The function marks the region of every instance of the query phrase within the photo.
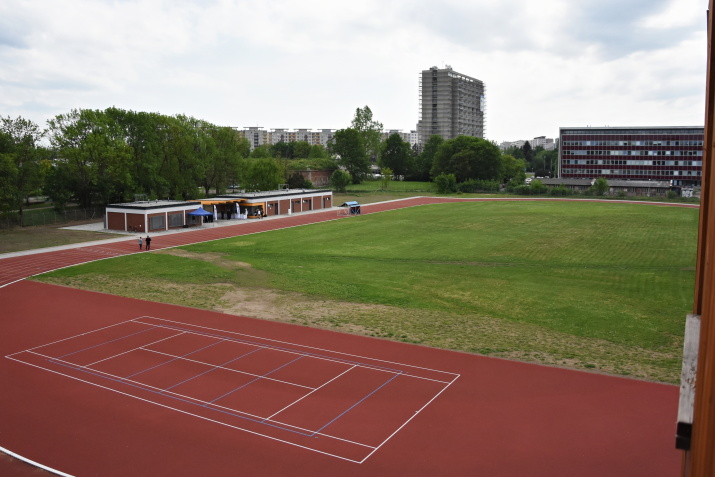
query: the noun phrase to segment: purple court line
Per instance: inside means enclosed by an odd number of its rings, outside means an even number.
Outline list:
[[[127,335],[118,338],[103,342],[99,344],[95,345],[57,357],[59,359],[90,349],[110,343],[116,341],[120,340],[139,334],[149,331],[153,329],[158,329],[159,327],[152,325],[144,324],[152,327],[147,329]]]
[[[236,361],[265,348],[259,348],[254,350],[253,350],[219,365],[217,365],[213,368],[196,375],[183,381],[164,389],[166,391],[171,389],[181,384],[182,384],[220,368],[232,362]]]
[[[136,322],[150,326],[154,326],[178,331],[182,331],[193,334],[221,339],[238,343],[248,344],[265,348],[297,354],[308,357],[313,357],[351,365],[355,365],[370,369],[389,372],[399,374],[406,374],[404,370],[392,368],[385,366],[369,364],[364,362],[350,360],[343,358],[302,351],[295,349],[274,345],[269,345],[251,340],[197,330],[173,325],[154,325],[141,322]],[[444,375],[446,372],[437,371]]]
[[[262,420],[242,415],[240,411],[231,412],[231,410],[218,408],[210,405],[212,403],[195,402],[181,397],[166,393],[164,391],[153,389],[144,385],[132,383],[121,377],[110,375],[103,375],[98,372],[93,371],[68,363],[58,362],[56,358],[47,358],[48,362],[107,380],[119,383],[165,397],[192,405],[201,407],[211,411],[217,412],[277,429],[304,436],[313,437],[314,433],[301,432],[300,430],[292,429],[283,424],[283,426],[269,422],[263,422]],[[162,404],[151,401],[147,401],[160,406]],[[374,449],[374,446],[367,446]],[[19,361],[28,364],[30,364],[23,361]],[[111,389],[112,390],[118,392],[117,390]],[[136,398],[138,396],[131,396]],[[89,383],[95,385],[94,383]]]
[[[357,402],[352,405],[347,409],[323,426],[315,431],[314,430],[313,436],[321,432],[327,427],[336,421],[351,410],[363,402],[375,393],[384,387],[398,377],[402,373],[398,373],[393,376],[388,380],[384,383],[372,391]]]
[[[159,367],[169,363],[180,359],[202,350],[216,345],[224,341],[225,340],[221,340],[196,350],[190,352],[184,355],[176,357],[170,360],[165,362],[146,369],[133,374],[125,377],[130,378],[145,372]]]
[[[208,403],[213,403],[218,400],[255,382],[263,378],[268,376],[273,373],[294,362],[303,358],[305,356],[300,356],[261,376],[257,377],[249,382],[233,390],[228,392],[223,395],[218,397]]]

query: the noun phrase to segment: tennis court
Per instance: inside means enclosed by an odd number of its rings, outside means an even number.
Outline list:
[[[49,343],[7,356],[7,358],[57,374],[231,428],[360,464],[367,459],[458,378],[455,374],[337,352],[154,317],[141,317]]]

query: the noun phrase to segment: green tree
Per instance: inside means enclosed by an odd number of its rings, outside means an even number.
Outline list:
[[[535,151],[532,170],[536,176],[551,177],[555,177],[555,170],[558,166],[558,150],[545,150],[538,146]]]
[[[68,114],[60,115],[48,121],[49,127],[50,143],[56,150],[58,157],[58,167],[66,167],[72,180],[71,189],[82,207],[89,208],[96,204],[104,204],[121,201],[126,195],[135,189],[130,171],[132,158],[131,147],[127,144],[124,130],[107,113],[96,110],[74,110]]]
[[[597,196],[604,196],[609,189],[608,181],[602,177],[598,177],[594,182],[591,188],[593,194]]]
[[[249,157],[254,158],[272,158],[276,156],[272,152],[271,145],[264,144],[256,147],[250,153]]]
[[[459,136],[441,144],[435,154],[431,173],[433,177],[443,174],[454,174],[458,183],[471,179],[492,180],[501,180],[503,176],[501,153],[495,144],[482,138],[467,136]]]
[[[308,142],[304,141],[297,141],[293,143],[293,154],[291,159],[298,158],[309,158],[311,151],[311,146]]]
[[[326,159],[330,157],[329,153],[324,146],[320,145],[312,145],[308,157],[310,159]]]
[[[381,170],[381,175],[380,179],[381,185],[381,189],[386,191],[388,188],[394,174],[393,170],[389,168],[384,168],[382,169]]]
[[[159,192],[159,197],[170,197],[177,200],[187,200],[195,197],[197,188],[201,182],[201,177],[205,174],[202,142],[204,136],[199,133],[201,124],[196,118],[180,115],[173,117],[164,117],[165,125],[161,130],[163,146],[162,151],[162,161],[160,166],[159,173],[166,185],[166,189]]]
[[[433,165],[434,156],[439,147],[444,141],[442,137],[438,135],[432,135],[428,140],[421,151],[414,160],[414,166],[412,172],[409,176],[410,180],[423,181],[429,181],[431,176],[429,175]]]
[[[20,224],[23,225],[23,210],[25,202],[32,193],[38,192],[42,184],[42,175],[41,160],[45,157],[46,151],[39,145],[44,134],[34,122],[19,117],[15,119],[8,118],[0,118],[0,167],[3,179],[0,183],[1,190],[0,195],[0,208],[7,210],[17,210]]]
[[[456,178],[454,174],[446,174],[442,173],[435,177],[434,181],[437,187],[438,193],[452,193],[457,192],[457,182]]]
[[[331,150],[339,156],[338,163],[345,168],[350,175],[353,183],[357,184],[361,182],[364,175],[368,173],[369,169],[369,164],[362,136],[356,129],[350,128],[346,128],[335,132],[332,142]]]
[[[242,184],[247,191],[263,191],[276,190],[278,186],[283,180],[283,174],[281,168],[275,160],[270,158],[258,158],[247,161],[247,169]]]
[[[280,141],[268,147],[270,151],[270,156],[264,156],[269,157],[291,159],[293,158],[293,154],[294,142],[288,142]],[[256,157],[265,157],[263,156],[253,156]]]
[[[382,145],[380,152],[380,157],[379,164],[382,169],[387,168],[391,169],[393,174],[398,177],[402,176],[406,176],[411,167],[412,158],[411,149],[409,143],[405,142],[398,133],[392,133]]]
[[[350,174],[342,170],[338,169],[333,172],[330,180],[331,186],[335,191],[340,192],[345,192],[347,185],[351,182],[351,178]]]
[[[296,171],[289,176],[287,183],[290,189],[310,189],[314,187],[311,181],[303,176],[300,172]]]
[[[511,146],[505,150],[504,153],[505,154],[515,157],[517,159],[521,159],[525,160],[523,149],[519,147],[515,146]]]
[[[525,173],[526,165],[524,160],[515,158],[511,155],[503,154],[501,157],[502,160],[503,174],[501,181],[507,183],[513,181],[513,183],[523,184],[526,177]]]
[[[361,135],[368,160],[372,162],[376,161],[379,153],[383,127],[383,124],[373,119],[373,114],[369,106],[362,108],[357,108],[353,119],[351,123],[351,128],[356,130]]]
[[[53,208],[58,212],[62,212],[65,208],[66,204],[70,201],[73,195],[73,190],[74,182],[69,168],[62,162],[56,160],[52,162],[45,176],[45,192],[53,204]]]
[[[526,162],[528,167],[532,170],[533,170],[534,151],[532,149],[531,144],[527,140],[524,145],[522,147],[523,158]]]
[[[530,192],[535,195],[539,195],[544,194],[548,191],[546,187],[541,180],[535,179],[537,180],[532,180],[529,186]]]
[[[162,191],[162,196],[166,196],[168,188],[166,182],[159,173],[163,157],[164,142],[162,136],[162,130],[166,124],[165,117],[157,113],[151,113],[127,111],[116,108],[108,108],[104,113],[123,130],[132,155],[130,163],[130,172],[132,179],[133,191],[126,190],[128,196],[131,192],[152,195]]]

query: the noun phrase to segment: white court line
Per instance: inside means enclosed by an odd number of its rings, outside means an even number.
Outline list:
[[[140,349],[144,350],[143,346],[148,346],[182,335],[187,334],[187,332],[181,332],[174,335],[155,341],[151,343],[145,344],[129,350],[117,354],[97,361],[83,366],[81,367],[89,367],[107,360],[135,351]],[[150,350],[145,350],[148,351]]]
[[[111,391],[142,401],[153,404],[191,416],[196,417],[211,422],[246,432],[255,435],[268,438],[272,440],[295,446],[300,448],[354,463],[361,463],[363,462],[305,446],[289,441],[240,427],[192,413],[160,403],[104,386],[85,380],[49,369],[30,363],[25,362],[8,356],[9,359],[47,371]],[[373,446],[367,446],[373,448]]]
[[[347,365],[356,365],[362,368],[383,372],[408,376],[406,373],[388,368],[383,368],[362,363],[357,363],[337,358],[333,358],[300,351],[294,350],[252,342],[239,338],[221,336],[226,341],[252,346],[262,349],[268,349],[302,357],[307,357]],[[194,335],[218,339],[217,335],[199,331],[184,331]],[[151,325],[160,328],[164,328],[172,330],[180,330],[180,328],[167,325]],[[446,382],[435,380],[439,382],[446,384]],[[412,376],[416,378],[419,376]]]
[[[249,376],[256,377],[284,384],[290,385],[307,389],[314,390],[315,388],[287,381],[277,379],[266,376],[259,375],[225,367],[192,359],[185,358],[167,353],[161,352],[155,350],[140,348],[145,351],[177,358],[181,360],[209,366],[215,369],[219,369]]]
[[[351,366],[339,375],[334,377],[309,393],[268,417],[256,416],[250,413],[203,401],[193,397],[154,387],[146,384],[67,362],[78,372],[91,372],[101,379],[103,374],[108,379],[112,379],[123,385],[135,386],[145,392],[153,392],[168,399],[179,399],[189,405],[196,405],[213,412],[224,412],[240,419],[244,416],[250,421],[257,425],[264,424],[278,430],[289,432],[293,428],[302,437],[307,436],[302,431],[354,445],[371,450],[363,459],[357,460],[299,444],[291,441],[213,419],[114,389],[99,384],[14,358],[8,355],[9,359],[26,364],[77,380],[167,408],[177,410],[185,414],[194,416],[253,434],[262,436],[309,450],[353,462],[362,463],[381,447],[428,405],[432,402],[457,380],[459,374],[361,356],[266,338],[249,335],[241,333],[159,318],[144,316],[98,329],[92,331],[98,331],[115,326],[131,322],[139,325],[148,326],[154,329],[166,328],[192,335],[209,337],[215,339],[223,339],[228,342],[238,342],[245,345],[260,348],[272,349],[302,356],[316,358]],[[301,400],[356,367],[362,367],[375,371],[389,372],[404,376],[427,380],[446,385],[427,402],[377,446],[360,443],[281,422],[273,418]],[[295,349],[274,348],[270,345],[251,343],[245,343],[243,336],[265,342],[271,342],[312,351],[316,350],[350,358],[357,358],[377,363],[385,363],[415,370],[423,370],[429,372],[452,377],[451,381],[444,381],[406,373],[375,365],[351,361],[345,358],[337,357],[326,357]],[[60,359],[45,356],[32,350],[43,347],[39,346],[25,350],[32,354],[42,356],[54,361],[61,366]],[[177,330],[169,325],[161,325],[161,321],[185,326],[192,329]],[[219,332],[219,336],[208,335],[194,328]],[[82,333],[47,345],[86,335],[93,332]],[[216,369],[217,365],[186,359]],[[157,351],[140,348],[143,350],[163,354]],[[297,384],[283,381],[275,380],[287,384]],[[159,341],[171,338],[167,337]]]
[[[360,461],[360,464],[364,462],[385,444],[395,435],[403,428],[423,410],[430,404],[450,386],[458,379],[459,375],[458,375],[446,386],[436,394],[426,403],[419,409],[408,419],[400,426],[372,451]]]
[[[94,330],[79,334],[52,342],[45,344],[7,355],[5,356],[8,358],[11,356],[25,352],[30,352],[35,349],[44,347],[48,346],[65,341],[78,337],[90,334],[95,332],[104,330],[113,327],[128,323],[135,322],[136,319],[132,319],[110,325]],[[137,322],[138,324],[147,325],[146,323]]]
[[[357,358],[378,362],[407,367],[414,369],[423,370],[440,374],[454,376],[459,376],[459,374],[422,367],[357,355],[331,350],[309,346],[283,341],[219,329],[154,317],[145,316],[137,319],[147,318],[154,320],[159,320],[198,328],[202,328],[229,334],[236,335],[293,346],[299,348],[303,348]],[[312,355],[307,355],[308,357],[321,358],[332,361],[348,364],[357,364],[349,361],[340,361],[339,358],[332,358],[328,356]],[[371,366],[366,363],[356,363],[359,365],[372,369],[398,373],[397,370],[386,368],[382,368]],[[443,381],[429,378],[417,375],[411,376],[403,371],[402,375],[447,384],[452,381]],[[291,350],[278,348],[279,351],[283,351],[290,352]],[[301,353],[297,350],[293,350],[294,353]],[[139,322],[145,324],[150,324],[148,323]]]
[[[300,398],[292,403],[289,404],[282,409],[271,415],[265,420],[272,420],[272,418],[295,404],[300,401],[322,388],[331,382],[337,379],[350,371],[357,366],[353,366],[342,373],[334,377],[320,386],[314,389],[309,393]]]
[[[185,399],[190,404],[197,405],[211,411],[229,411],[228,414],[234,413],[234,417],[248,419],[256,424],[263,424],[267,421],[282,427],[287,431],[291,429],[299,431],[302,436],[313,435],[320,436],[372,449],[376,448],[374,446],[331,435],[317,430],[302,427],[258,415],[206,401],[190,396],[167,390],[138,381],[98,370],[89,368],[87,372],[104,375],[108,379],[135,387],[174,399]],[[45,358],[49,361],[62,365],[63,363],[72,369],[82,371],[82,366],[76,363],[30,351],[28,353]],[[15,358],[8,358],[15,361],[66,376],[65,374]],[[80,381],[89,383],[105,389],[112,389],[91,382],[76,378]],[[156,402],[136,397],[154,404]],[[119,393],[129,395],[120,391],[114,390]],[[246,430],[237,426],[236,429]]]

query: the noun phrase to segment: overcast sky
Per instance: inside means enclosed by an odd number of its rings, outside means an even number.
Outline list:
[[[45,127],[47,119],[77,108],[104,109],[111,106],[129,110],[189,115],[220,125],[240,127],[335,129],[348,127],[357,107],[369,106],[386,129],[416,130],[419,104],[418,81],[420,70],[451,65],[455,71],[485,81],[487,102],[486,137],[497,142],[542,136],[557,137],[559,126],[631,126],[704,125],[707,0],[359,0],[165,0],[3,0],[0,4],[0,117],[22,116]]]

